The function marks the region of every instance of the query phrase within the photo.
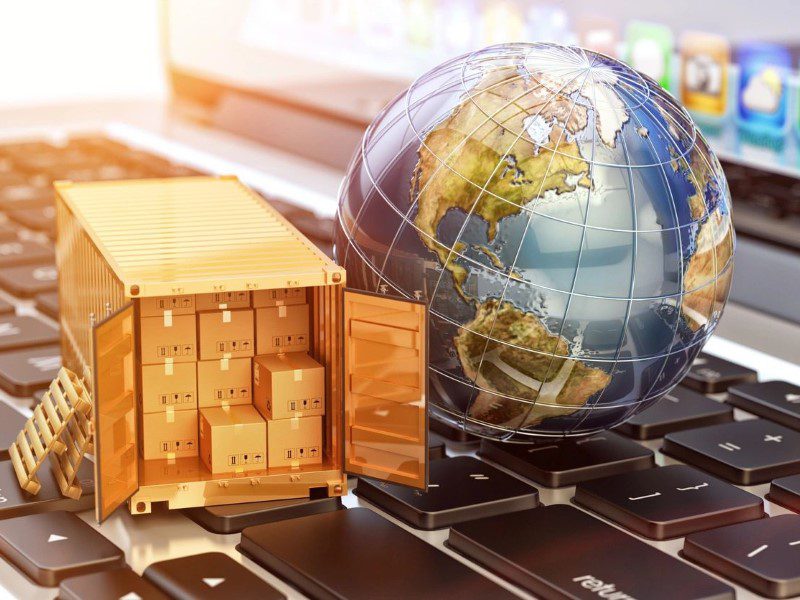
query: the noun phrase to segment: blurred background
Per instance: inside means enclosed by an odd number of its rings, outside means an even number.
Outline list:
[[[735,203],[734,219],[740,241],[732,300],[772,317],[800,324],[800,179],[800,105],[798,99],[800,52],[800,4],[795,0],[658,0],[586,2],[579,0],[208,0],[29,0],[0,2],[0,79],[0,134],[10,138],[50,122],[47,137],[61,142],[75,130],[99,128],[108,136],[205,171],[229,171],[310,211],[306,221],[318,228],[313,216],[334,217],[337,188],[349,159],[371,120],[386,103],[426,70],[448,59],[497,42],[548,41],[579,45],[617,57],[656,79],[687,107],[722,160]],[[764,338],[765,327],[752,325],[747,339]],[[87,169],[69,175],[74,178],[106,176]],[[219,150],[218,156],[199,155],[198,150]],[[325,231],[312,232],[323,246]],[[764,294],[765,289],[780,289],[782,293]]]

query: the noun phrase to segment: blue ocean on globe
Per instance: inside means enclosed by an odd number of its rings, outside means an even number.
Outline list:
[[[546,437],[584,436],[616,426],[658,400],[680,381],[717,325],[730,289],[735,244],[728,187],[718,160],[684,108],[652,79],[609,57],[579,48],[537,43],[493,46],[449,61],[425,74],[385,108],[368,129],[341,188],[335,242],[335,257],[347,270],[349,287],[426,301],[429,307],[429,400],[433,417],[482,437],[528,443]]]

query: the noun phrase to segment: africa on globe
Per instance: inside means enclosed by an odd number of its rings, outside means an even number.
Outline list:
[[[336,258],[347,270],[349,287],[426,301],[429,307],[429,385],[432,416],[478,436],[528,443],[542,437],[583,436],[616,426],[658,400],[680,381],[717,325],[727,298],[733,269],[734,235],[730,217],[730,193],[719,162],[684,108],[652,79],[609,57],[580,48],[540,43],[496,45],[449,61],[420,77],[374,120],[354,158],[340,192],[335,248]]]

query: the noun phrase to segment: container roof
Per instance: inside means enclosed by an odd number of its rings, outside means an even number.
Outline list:
[[[78,183],[56,182],[56,190],[124,285],[126,295],[136,297],[337,284],[345,282],[345,271],[326,256],[269,204],[234,177],[223,176]]]

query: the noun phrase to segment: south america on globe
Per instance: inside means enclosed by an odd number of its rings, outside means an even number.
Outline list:
[[[652,79],[609,57],[578,48],[547,44],[496,45],[449,61],[420,77],[374,120],[354,158],[340,192],[335,247],[336,259],[347,269],[349,287],[426,300],[430,310],[430,404],[434,417],[483,437],[526,443],[540,438],[587,435],[617,425],[659,399],[679,382],[717,325],[728,294],[733,267],[734,235],[730,217],[730,195],[720,164],[686,111]]]

